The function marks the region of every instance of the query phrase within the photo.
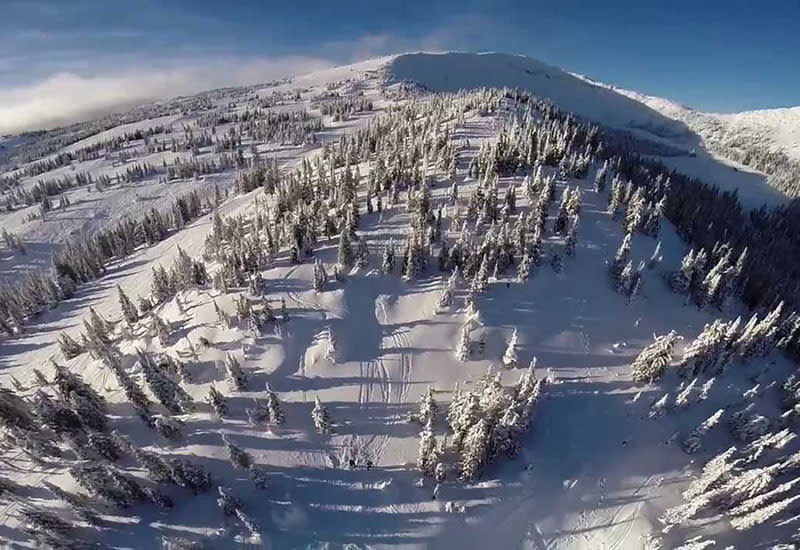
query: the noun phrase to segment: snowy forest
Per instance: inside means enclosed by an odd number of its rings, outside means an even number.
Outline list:
[[[368,63],[257,87],[227,89],[55,132],[11,159],[0,178],[2,285],[0,289],[0,489],[1,537],[21,546],[72,548],[130,545],[167,548],[316,547],[332,544],[440,545],[490,540],[495,521],[508,521],[508,545],[532,540],[534,547],[695,548],[792,548],[799,540],[800,386],[800,224],[796,201],[749,210],[733,193],[671,168],[655,155],[619,145],[609,129],[516,87],[439,92],[391,77],[391,68]],[[778,188],[792,196],[800,177],[791,161],[753,151],[733,154],[734,159],[781,179]],[[70,230],[92,200],[123,211]],[[61,240],[44,252],[37,242],[44,237]],[[164,193],[147,201],[151,188]]]

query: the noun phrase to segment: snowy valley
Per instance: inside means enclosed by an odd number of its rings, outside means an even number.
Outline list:
[[[389,56],[261,85],[212,91],[57,130],[6,138],[0,164],[0,386],[0,537],[9,547],[218,548],[791,548],[797,543],[800,387],[796,361],[800,354],[800,230],[788,186],[770,186],[789,173],[731,155],[729,134],[768,136],[754,144],[769,149],[778,141],[792,171],[796,128],[759,116],[692,118],[667,102],[597,84],[526,57],[451,53]]]

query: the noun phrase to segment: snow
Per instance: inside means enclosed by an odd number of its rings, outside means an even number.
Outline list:
[[[581,185],[583,200],[576,255],[564,259],[564,271],[556,275],[545,261],[524,284],[516,282],[510,270],[477,299],[487,348],[466,364],[456,360],[452,352],[466,315],[460,309],[467,289],[462,281],[449,312],[433,312],[448,274],[429,273],[415,282],[378,273],[379,251],[391,236],[399,244],[408,216],[401,205],[363,217],[359,231],[370,244],[371,266],[320,292],[313,290],[313,263],[291,265],[285,250],[263,274],[273,311],[285,298],[291,319],[252,343],[242,326],[218,327],[212,300],[232,315],[235,295],[204,289],[183,294],[184,315],[170,302],[158,314],[178,327],[181,338],[165,347],[174,353],[205,338],[214,344],[189,363],[193,381],[183,387],[200,402],[212,383],[229,396],[230,418],[216,419],[208,405],[184,416],[186,437],[181,442],[165,442],[134,417],[112,376],[85,354],[66,362],[54,342],[62,330],[76,337],[90,306],[107,319],[118,319],[117,285],[132,298],[149,293],[152,266],[172,264],[179,247],[193,257],[202,256],[204,237],[212,230],[209,216],[195,220],[163,241],[110,266],[107,276],[81,289],[74,298],[43,314],[27,333],[0,341],[0,380],[6,387],[12,375],[29,385],[32,366],[48,373],[51,357],[79,373],[112,403],[113,425],[145,449],[191,457],[245,503],[246,512],[264,527],[264,536],[274,548],[336,546],[478,548],[641,548],[641,536],[661,529],[656,518],[674,503],[694,466],[678,443],[714,411],[737,401],[759,367],[768,367],[767,378],[779,379],[790,366],[776,355],[761,365],[739,365],[711,390],[709,399],[652,419],[648,414],[652,402],[679,385],[674,372],[644,389],[632,383],[628,365],[653,336],[675,329],[690,342],[715,315],[687,305],[668,290],[661,273],[678,267],[687,247],[667,222],[659,234],[663,259],[657,270],[645,272],[641,295],[629,305],[608,280],[607,267],[623,237],[621,226],[606,213],[606,198],[592,189],[592,172],[586,180],[558,181],[556,197],[568,185]],[[434,91],[501,85],[524,88],[590,120],[681,142],[687,129],[637,101],[531,59],[501,54],[448,54],[396,55],[302,76],[281,85],[255,89],[262,94],[304,87],[321,94],[326,84],[351,79],[363,92],[376,95],[383,82],[415,81]],[[456,384],[469,389],[492,364],[506,385],[513,384],[534,356],[540,378],[552,377],[519,457],[489,467],[477,482],[445,481],[435,502],[430,481],[419,487],[415,470],[419,427],[405,420],[430,385],[440,406],[446,405]],[[31,253],[0,258],[0,275],[11,278],[46,263],[55,245],[72,235],[84,235],[191,188],[231,187],[235,170],[201,180],[165,184],[150,180],[101,192],[70,191],[74,207],[43,222],[22,222],[27,209],[0,216],[4,228],[20,233]],[[212,494],[197,496],[178,492],[177,507],[169,513],[138,505],[100,534],[103,546],[152,548],[160,536],[212,536],[214,548],[233,547],[233,541],[215,534],[225,526]],[[664,157],[666,164],[738,193],[749,205],[780,201],[758,174],[702,153],[696,157]],[[59,469],[43,470],[17,457],[26,474],[8,468],[4,451],[0,472],[29,487],[29,498],[54,506],[40,486],[45,479],[71,490],[75,483]],[[287,419],[283,426],[249,426],[244,411],[268,383],[281,399]],[[267,473],[269,488],[263,493],[229,465],[220,434],[248,451]],[[462,146],[469,138],[474,155],[480,140],[492,140],[498,127],[497,118],[473,116],[451,137]],[[217,362],[234,352],[249,378],[248,391],[230,393]],[[2,503],[0,537],[11,544],[30,544],[13,515],[15,503]],[[375,467],[352,470],[341,467],[340,447],[356,439]],[[269,147],[270,153],[287,169],[320,152],[318,147]],[[330,437],[315,433],[310,415],[316,396],[327,406],[336,428]],[[219,209],[223,216],[252,214],[257,192],[227,198]],[[377,111],[332,126],[319,136],[326,143],[368,124]],[[637,234],[631,244],[633,265],[651,256],[657,241]],[[503,352],[514,329],[518,334],[518,369],[501,370]],[[329,266],[335,261],[337,238],[322,242],[314,254]],[[158,352],[163,346],[140,335],[121,347],[130,356],[139,345]],[[111,160],[82,162],[79,169],[105,174]],[[439,185],[433,192],[434,203],[447,203],[448,185]],[[718,540],[748,544],[723,526]],[[459,171],[461,193],[465,198],[475,184]],[[501,194],[512,181],[521,185],[523,177],[501,178]],[[336,361],[330,359],[331,334],[336,342]],[[108,137],[129,130],[109,129]],[[548,235],[545,245],[560,241]],[[136,127],[161,123],[152,119]]]
[[[453,91],[486,87],[504,87],[524,89],[539,97],[550,99],[559,107],[592,121],[619,128],[643,128],[656,135],[671,136],[685,134],[685,128],[648,107],[603,87],[596,86],[564,71],[527,57],[498,53],[468,54],[452,52],[443,54],[415,53],[401,55],[392,60],[388,68],[392,80],[417,82],[434,91]]]
[[[660,161],[680,171],[700,178],[725,190],[738,189],[740,199],[746,207],[774,206],[785,201],[785,196],[770,187],[764,174],[705,150],[702,141],[722,132],[740,132],[743,140],[766,139],[783,150],[800,152],[800,108],[751,112],[738,115],[715,115],[698,112],[668,100],[618,88],[567,72],[527,57],[498,53],[471,54],[450,52],[442,54],[415,53],[396,56],[387,67],[389,81],[413,81],[435,91],[453,91],[486,87],[506,87],[523,89],[539,97],[550,99],[558,107],[605,126],[629,132],[648,141],[669,145],[685,154],[657,157]],[[696,156],[688,155],[694,149]]]
[[[603,86],[614,90],[620,94],[633,99],[676,121],[681,121],[705,140],[717,140],[725,136],[737,137],[737,141],[766,145],[769,150],[782,151],[794,160],[800,160],[800,106],[774,109],[764,109],[734,113],[718,113],[702,112],[666,99],[595,82],[599,86]]]

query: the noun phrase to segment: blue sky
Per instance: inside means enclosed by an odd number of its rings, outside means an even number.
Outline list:
[[[284,74],[390,53],[413,50],[440,50],[499,51],[522,54],[610,83],[667,98],[701,109],[726,112],[760,108],[800,105],[800,1],[743,2],[739,1],[606,2],[478,0],[423,2],[340,1],[334,0],[222,2],[218,0],[0,0],[0,101],[7,102],[41,95],[46,106],[54,102],[59,87],[84,99],[86,89],[113,95],[114,89],[139,81],[143,92],[154,95],[266,80]]]

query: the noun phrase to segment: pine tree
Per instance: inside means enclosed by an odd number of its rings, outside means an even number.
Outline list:
[[[238,361],[230,352],[226,356],[224,363],[226,371],[228,383],[232,390],[239,391],[244,391],[247,386],[247,378]]]
[[[179,384],[167,376],[161,368],[154,362],[150,356],[141,349],[137,349],[136,352],[139,364],[149,388],[158,401],[172,413],[177,414],[190,409],[191,397],[181,388]]]
[[[565,242],[565,253],[568,257],[574,255],[577,242],[577,233],[579,218],[577,215],[572,219],[572,222],[569,227],[569,230]]]
[[[602,166],[597,172],[594,179],[594,186],[595,190],[599,193],[604,193],[607,181],[608,171],[608,161],[606,160]]]
[[[327,284],[327,273],[322,263],[319,259],[315,259],[314,264],[314,274],[313,272],[314,279],[313,286],[316,291],[324,291]]]
[[[218,417],[223,418],[228,415],[227,402],[225,396],[218,391],[212,384],[209,389],[208,400]]]
[[[392,242],[391,238],[388,244],[384,249],[383,254],[381,268],[383,272],[389,274],[394,271],[394,259],[395,253],[393,240]]]
[[[268,383],[267,383],[265,388],[266,394],[266,407],[268,414],[268,420],[271,424],[280,425],[284,423],[285,419],[285,414],[282,409],[280,401],[277,396]]]
[[[228,452],[230,462],[234,467],[242,469],[248,469],[252,463],[252,458],[247,452],[230,441],[224,433],[221,436],[224,444]]]
[[[362,235],[358,240],[357,248],[355,254],[355,263],[356,267],[362,269],[366,268],[369,264],[369,251],[365,239]]]
[[[348,228],[344,228],[340,233],[337,256],[337,262],[341,269],[348,270],[353,267],[354,258],[350,243],[350,232]]]
[[[619,283],[622,279],[622,274],[629,261],[631,249],[631,233],[626,233],[622,242],[616,253],[611,266],[611,271],[615,282]]]
[[[681,375],[693,377],[705,372],[715,374],[723,370],[727,361],[726,352],[729,323],[718,319],[710,324],[706,324],[703,330],[684,350],[680,365],[680,371]]]
[[[478,475],[488,459],[489,435],[489,426],[485,419],[481,418],[474,424],[469,429],[464,439],[461,454],[461,477],[468,481],[472,481]]]
[[[683,442],[684,451],[688,454],[692,454],[698,451],[702,445],[702,441],[708,431],[718,424],[721,418],[724,413],[724,409],[719,409],[712,415],[695,428]]]
[[[323,405],[318,396],[315,399],[315,405],[312,411],[312,418],[316,431],[321,434],[329,434],[332,430],[332,420],[325,405]]]
[[[648,382],[660,378],[668,366],[671,360],[675,343],[680,338],[675,331],[670,331],[668,334],[656,337],[655,341],[644,349],[637,357],[631,365],[631,369],[632,377],[635,382]]]
[[[268,480],[266,474],[259,468],[252,464],[249,467],[250,478],[256,488],[260,490],[266,490],[269,486]]]
[[[517,347],[517,329],[515,328],[511,338],[508,344],[502,359],[503,363],[506,368],[515,368],[517,364],[518,360]]]
[[[556,219],[554,225],[553,232],[558,235],[563,234],[566,229],[568,221],[568,210],[567,206],[570,194],[569,186],[564,188]]]
[[[435,473],[435,468],[439,461],[439,451],[434,434],[433,435],[432,418],[425,423],[424,429],[420,433],[420,442],[417,463],[418,470],[425,476],[433,476]]]
[[[517,280],[520,282],[526,282],[529,278],[532,265],[532,261],[530,256],[527,250],[526,250],[523,255],[518,266]]]
[[[471,355],[470,327],[465,324],[461,329],[459,342],[454,354],[458,360],[462,362],[466,362],[470,359]]]
[[[435,421],[435,417],[438,411],[438,406],[434,398],[433,388],[429,386],[426,391],[420,404],[420,408],[418,418],[419,422],[424,425]]]
[[[488,253],[484,253],[480,266],[473,280],[472,286],[478,294],[479,293],[484,291],[488,288],[489,266],[490,261]]]
[[[745,515],[731,519],[731,524],[735,529],[740,531],[749,529],[754,526],[765,522],[774,516],[782,512],[795,502],[800,499],[800,495],[795,495],[765,506],[755,511]]]
[[[158,315],[154,312],[150,312],[150,317],[151,322],[150,331],[150,335],[157,337],[161,346],[163,347],[169,345],[169,337],[171,333],[171,327],[169,323],[165,321]]]
[[[74,339],[66,333],[63,332],[59,334],[58,340],[59,346],[64,357],[68,360],[78,356],[85,351],[85,348]]]
[[[163,416],[159,416],[155,418],[155,427],[160,434],[168,440],[175,441],[182,439],[183,435],[182,431],[183,423],[176,419]]]
[[[439,310],[447,308],[451,305],[452,301],[452,291],[449,287],[445,287],[440,294],[436,304],[436,309]]]
[[[121,310],[124,318],[129,325],[133,325],[138,321],[139,317],[138,311],[121,287],[118,287],[118,293]]]
[[[46,481],[42,481],[42,485],[57,498],[70,505],[77,514],[90,525],[95,526],[102,526],[103,521],[100,517],[92,508],[89,499],[83,495],[70,493],[57,486]]]
[[[18,510],[17,514],[26,531],[39,540],[42,545],[53,548],[58,548],[71,547],[74,543],[70,539],[74,540],[73,527],[67,522],[48,510],[28,505],[24,505]]]

